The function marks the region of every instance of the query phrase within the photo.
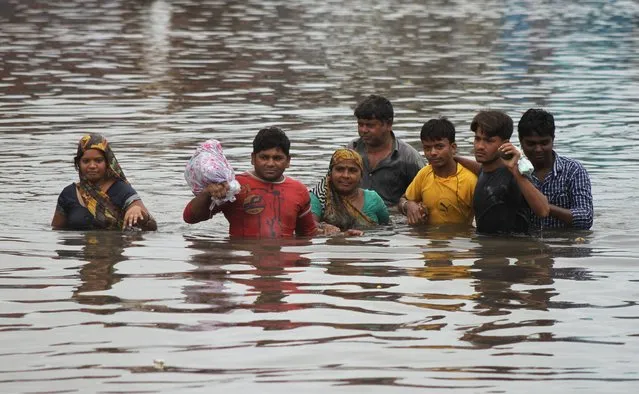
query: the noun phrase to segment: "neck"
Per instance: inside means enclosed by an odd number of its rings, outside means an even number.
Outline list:
[[[496,158],[496,159],[490,162],[486,163],[482,163],[482,170],[485,172],[492,172],[498,169],[499,168],[503,167],[503,163],[499,157]]]
[[[360,189],[358,188],[357,188],[352,191],[346,194],[341,194],[341,196],[343,199],[350,200],[352,201],[358,197],[360,193]]]
[[[381,144],[377,146],[366,145],[366,149],[367,153],[374,153],[385,152],[391,150],[393,146],[394,140],[392,134],[389,134],[387,139]]]
[[[253,170],[249,171],[249,173],[255,178],[263,182],[268,183],[272,183],[281,182],[286,177],[282,174],[278,179],[274,180],[267,180],[257,175],[257,173]]]
[[[454,175],[457,173],[457,164],[454,160],[450,160],[445,166],[437,168],[433,167],[433,171],[437,177],[445,178]]]

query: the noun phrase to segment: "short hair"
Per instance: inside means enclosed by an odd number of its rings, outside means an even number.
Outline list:
[[[536,134],[540,136],[550,136],[553,140],[555,137],[555,127],[554,118],[552,114],[542,109],[534,109],[530,108],[524,113],[518,123],[518,133],[519,139]]]
[[[422,127],[420,135],[420,139],[423,141],[430,140],[438,140],[446,138],[451,144],[455,142],[455,128],[453,124],[445,117],[441,117],[437,119],[431,119],[426,122]]]
[[[354,111],[354,115],[359,119],[375,119],[387,123],[393,123],[394,114],[393,107],[389,100],[382,96],[376,95],[369,95],[357,105]]]
[[[290,148],[290,141],[284,132],[280,128],[273,126],[259,130],[253,141],[253,154],[266,150],[274,148],[278,148],[282,150],[288,158],[289,154]]]
[[[471,123],[471,129],[474,133],[479,129],[489,137],[499,137],[503,140],[507,140],[511,138],[513,131],[513,122],[511,117],[504,112],[496,110],[482,110],[474,117]]]

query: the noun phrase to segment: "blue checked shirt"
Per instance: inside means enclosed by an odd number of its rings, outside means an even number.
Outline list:
[[[591,183],[587,172],[581,163],[575,160],[560,156],[553,151],[555,159],[552,171],[546,175],[545,179],[541,181],[533,174],[530,178],[535,187],[547,197],[550,204],[563,208],[568,209],[572,212],[572,227],[552,216],[541,218],[533,215],[531,223],[534,228],[565,228],[590,229],[593,223],[593,202],[591,190]]]

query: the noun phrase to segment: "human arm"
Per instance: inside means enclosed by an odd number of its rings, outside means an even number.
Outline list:
[[[318,229],[317,224],[313,215],[309,207],[309,209],[299,215],[297,219],[296,227],[295,231],[296,235],[301,236],[313,236],[318,234]]]
[[[123,221],[123,227],[131,227],[136,226],[146,231],[153,231],[157,230],[157,224],[155,220],[144,205],[141,200],[136,200],[129,205],[126,210]]]
[[[51,227],[54,229],[62,229],[66,228],[67,224],[67,215],[65,210],[65,206],[67,206],[67,199],[64,197],[67,190],[67,188],[65,188],[58,197],[57,203],[53,217],[51,223]],[[73,191],[75,192],[75,187],[73,187]]]
[[[524,198],[535,215],[539,217],[546,217],[550,214],[550,209],[547,197],[540,191],[519,171],[518,164],[521,154],[510,142],[506,142],[499,147],[499,151],[505,155],[513,155],[510,159],[506,160],[502,155],[501,159],[506,167],[512,174]]]
[[[455,155],[454,158],[455,161],[460,164],[464,167],[472,172],[476,175],[479,175],[481,171],[481,164],[474,160],[469,158]]]
[[[210,219],[215,212],[210,210],[211,200],[212,197],[217,198],[223,198],[227,194],[229,187],[227,181],[222,183],[216,183],[210,184],[197,195],[188,203],[183,212],[183,219],[186,223],[193,224]]]
[[[424,188],[423,182],[429,172],[430,167],[426,167],[424,170],[417,174],[400,199],[398,206],[399,212],[408,217],[408,225],[414,225],[426,223],[428,220],[428,211],[422,203],[422,192]]]
[[[418,202],[407,199],[406,195],[403,195],[400,199],[400,201],[398,205],[400,213],[401,213],[407,217],[408,223],[410,225],[415,225],[427,223],[428,219],[428,211],[426,207],[422,204]]]
[[[377,216],[378,224],[382,224],[385,225],[390,223],[390,216],[388,208],[379,194],[374,191],[371,191],[371,196],[373,200],[372,202],[373,206],[373,210],[376,216]]]
[[[591,229],[593,222],[593,200],[591,190],[591,183],[587,172],[583,166],[577,162],[573,162],[570,173],[566,178],[568,181],[566,187],[569,200],[569,206],[565,208],[552,204],[550,206],[550,215],[555,217],[571,227],[581,229]]]
[[[51,226],[54,229],[62,229],[66,227],[66,223],[67,221],[66,217],[62,212],[57,209],[56,210],[52,219]]]

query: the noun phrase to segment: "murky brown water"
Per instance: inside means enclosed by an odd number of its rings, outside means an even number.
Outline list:
[[[507,392],[628,392],[639,385],[639,309],[637,232],[639,149],[639,76],[638,5],[632,1],[461,1],[245,1],[66,1],[0,0],[0,392],[283,392],[408,392],[412,391]],[[592,233],[547,233],[540,239],[497,239],[461,232],[409,228],[401,221],[358,238],[252,242],[228,241],[224,218],[193,226],[182,224],[181,210],[191,196],[183,178],[184,165],[197,143],[212,137],[222,139],[227,155],[238,171],[249,168],[250,142],[258,128],[275,123],[287,130],[293,142],[291,175],[310,185],[324,172],[331,152],[357,135],[352,109],[357,100],[373,91],[388,96],[396,107],[395,133],[416,145],[421,124],[430,117],[446,115],[457,125],[461,152],[470,153],[469,123],[477,109],[489,107],[507,110],[516,120],[526,108],[543,106],[555,113],[558,126],[557,151],[583,161],[592,176],[596,215]],[[140,234],[55,232],[48,229],[59,191],[77,177],[71,164],[77,140],[87,130],[107,134],[128,177],[158,219],[160,232]]]

